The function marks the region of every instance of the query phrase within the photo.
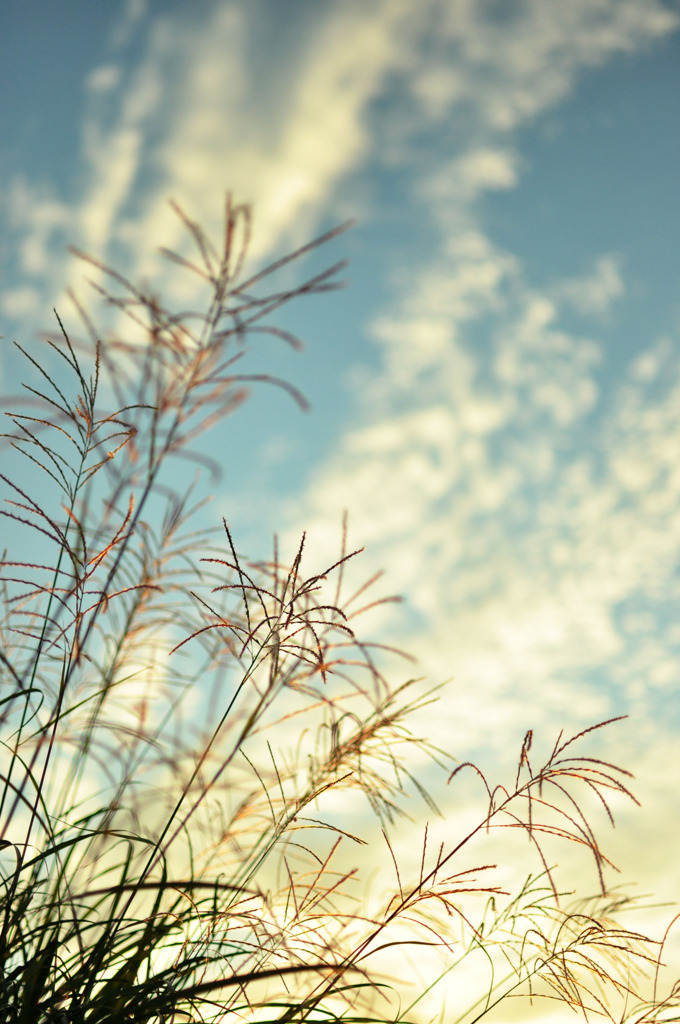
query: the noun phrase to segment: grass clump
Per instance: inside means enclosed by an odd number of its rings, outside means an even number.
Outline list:
[[[99,295],[129,329],[103,340],[80,305],[86,339],[76,342],[63,326],[39,354],[22,350],[32,375],[5,437],[19,463],[14,475],[3,472],[4,519],[13,549],[3,554],[0,672],[0,1019],[3,1024],[228,1021],[408,1021],[430,1019],[433,998],[457,1007],[445,1019],[475,1022],[518,995],[551,998],[585,1013],[642,1021],[678,1019],[676,993],[644,1002],[637,976],[656,963],[654,949],[642,936],[615,923],[622,902],[606,892],[604,857],[583,807],[595,795],[608,812],[611,795],[628,793],[626,771],[577,751],[590,731],[557,743],[541,768],[532,767],[528,734],[513,784],[493,788],[473,765],[458,765],[409,731],[409,715],[428,701],[408,682],[391,686],[380,668],[380,649],[359,636],[356,620],[373,603],[365,590],[346,592],[347,534],[323,571],[305,575],[303,538],[294,557],[251,561],[241,554],[226,522],[215,531],[195,528],[203,499],[178,485],[177,460],[214,468],[195,444],[216,423],[239,408],[253,382],[283,387],[303,406],[304,398],[286,382],[241,371],[241,361],[257,331],[296,344],[270,317],[288,301],[336,287],[340,263],[287,290],[273,287],[273,274],[336,235],[333,231],[260,271],[245,275],[250,211],[228,200],[219,248],[177,207],[196,256],[164,252],[182,272],[198,278],[205,300],[202,312],[170,309],[150,291],[88,257]],[[416,747],[452,782],[463,772],[475,771],[486,788],[477,823],[434,845],[425,828],[416,861],[401,864],[395,825],[406,820],[405,797],[415,791],[435,815],[436,803],[409,765]],[[471,870],[464,858],[475,841],[499,827],[526,833],[537,855],[536,872],[514,892],[505,894],[484,862]],[[555,839],[576,844],[592,854],[603,892],[590,904],[564,909],[544,844]],[[352,857],[361,864],[386,864],[394,884],[388,893],[365,899]],[[410,986],[395,956],[410,950],[416,966]],[[480,960],[486,965],[482,985],[473,983]]]

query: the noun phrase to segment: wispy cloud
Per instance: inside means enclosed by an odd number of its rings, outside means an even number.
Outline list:
[[[416,11],[403,0],[372,4],[346,3],[297,20],[295,59],[266,46],[269,9],[260,2],[245,7],[227,3],[152,17],[144,3],[128,2],[112,32],[110,59],[89,71],[83,87],[89,98],[80,153],[74,154],[73,194],[57,195],[46,182],[23,178],[8,186],[30,198],[12,213],[17,248],[24,252],[22,271],[54,301],[73,276],[61,257],[66,240],[102,256],[122,256],[132,273],[150,274],[156,267],[147,243],[178,245],[180,232],[166,205],[171,193],[205,225],[213,224],[225,187],[258,205],[258,227],[252,253],[263,256],[278,245],[302,240],[328,210],[341,182],[359,167],[384,159],[413,159],[415,137],[423,124],[441,123],[453,134],[470,127],[486,136],[434,172],[429,188],[457,190],[459,204],[447,204],[450,217],[486,189],[511,187],[517,176],[516,156],[503,141],[509,131],[565,96],[579,72],[619,51],[634,49],[676,27],[677,17],[660,3],[625,0],[614,7],[593,2],[524,4],[495,19],[480,4],[427,2]],[[404,100],[398,117],[376,118],[371,106],[389,90]],[[134,38],[142,54],[133,67],[125,49]]]
[[[603,399],[600,386],[603,353],[597,319],[626,294],[621,260],[609,253],[596,257],[589,272],[539,288],[531,282],[516,255],[495,244],[478,217],[477,204],[487,191],[515,186],[523,167],[511,130],[563,99],[581,72],[618,52],[632,50],[677,27],[677,17],[660,5],[579,3],[568,6],[524,4],[513,17],[493,25],[473,5],[457,8],[454,18],[438,7],[432,32],[456,44],[456,62],[448,49],[408,74],[411,93],[431,122],[464,123],[465,103],[477,105],[476,129],[464,135],[462,149],[443,169],[415,168],[414,189],[423,215],[441,231],[438,250],[420,271],[396,266],[395,302],[367,328],[381,347],[380,370],[366,378],[358,403],[364,417],[341,438],[331,459],[315,470],[310,491],[290,504],[291,536],[304,525],[310,532],[310,557],[319,557],[337,530],[337,509],[348,508],[352,538],[367,545],[363,572],[386,568],[388,589],[407,595],[407,612],[394,616],[391,637],[417,653],[430,682],[453,676],[454,702],[428,723],[434,738],[459,751],[482,747],[499,731],[518,740],[526,727],[581,726],[627,709],[643,722],[658,720],[656,692],[671,685],[678,645],[659,598],[674,591],[673,568],[680,553],[676,482],[666,459],[680,432],[673,412],[679,369],[663,345],[653,345]],[[568,325],[571,311],[593,318],[588,332],[577,336]],[[642,382],[655,381],[665,358],[665,392],[642,392]],[[403,124],[397,129],[406,161],[410,144]]]
[[[567,300],[578,312],[585,314],[606,314],[612,306],[624,293],[624,284],[621,274],[621,261],[614,255],[609,254],[598,257],[589,275],[562,281],[556,286],[555,293],[557,297]]]
[[[414,94],[427,116],[450,124],[458,109],[473,108],[473,117],[461,118],[463,124],[474,124],[478,129],[502,134],[518,127],[569,95],[577,77],[589,68],[600,65],[617,53],[634,51],[677,28],[679,16],[661,3],[624,0],[614,6],[598,0],[575,0],[567,5],[555,0],[527,0],[514,6],[498,5],[494,8],[470,2],[430,5],[433,45],[428,61],[422,63],[414,78]]]
[[[287,64],[274,50],[260,53],[259,24],[271,15],[259,5],[216,4],[202,13],[179,12],[145,21],[143,7],[129,5],[113,41],[111,60],[91,70],[84,84],[90,105],[82,127],[80,152],[73,157],[77,194],[61,198],[41,183],[18,178],[11,187],[29,199],[14,209],[13,222],[19,248],[41,256],[23,259],[22,270],[54,298],[71,279],[60,256],[64,245],[63,228],[68,227],[69,241],[103,258],[122,255],[133,277],[159,270],[148,243],[182,246],[181,230],[167,207],[172,194],[206,227],[216,226],[224,190],[231,189],[239,200],[257,201],[258,219],[250,255],[257,259],[284,242],[301,242],[327,209],[327,200],[339,180],[359,164],[372,145],[364,115],[367,106],[380,92],[386,75],[402,62],[404,34],[398,35],[409,5],[395,1],[373,5],[370,11],[356,5],[329,8],[314,20],[314,32],[299,22],[300,54]],[[119,52],[132,33],[132,27],[144,34],[141,61],[131,68]],[[59,222],[47,223],[47,211],[59,209]]]

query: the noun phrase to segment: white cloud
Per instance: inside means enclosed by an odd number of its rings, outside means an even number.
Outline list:
[[[631,52],[677,29],[679,15],[657,2],[641,3],[637,0],[623,0],[615,5],[602,0],[574,0],[568,4],[555,0],[525,0],[490,16],[487,6],[462,0],[458,3],[435,5],[437,45],[432,59],[418,69],[414,92],[426,113],[442,120],[451,116],[456,106],[467,103],[474,107],[479,124],[494,132],[508,132],[565,98],[582,69],[599,65],[618,52]],[[455,48],[455,74],[449,73],[450,53],[442,44],[443,39]]]
[[[113,64],[105,64],[94,69],[88,76],[86,80],[86,88],[94,93],[105,93],[115,88],[119,83],[121,76],[121,71],[120,67]]]
[[[643,352],[631,363],[630,370],[631,379],[639,384],[649,383],[658,377],[664,367],[668,362],[673,350],[672,340],[668,338],[662,338],[651,347]]]
[[[118,49],[124,46],[129,40],[136,27],[137,27],[148,11],[148,0],[125,0],[121,17],[113,31],[111,39],[111,44],[114,49]]]
[[[102,147],[96,117],[90,124],[95,144],[89,146],[92,188],[81,206],[84,224],[108,223],[114,238],[118,230],[137,256],[151,237],[171,246],[180,243],[181,234],[166,206],[171,192],[202,225],[213,225],[227,186],[239,200],[257,201],[257,223],[250,254],[256,257],[274,248],[286,234],[301,242],[337,180],[359,163],[370,143],[362,115],[367,104],[380,90],[384,77],[401,59],[396,31],[408,8],[404,3],[379,4],[370,12],[335,8],[323,15],[316,36],[303,45],[297,65],[287,65],[268,53],[269,72],[281,88],[271,91],[255,74],[247,55],[257,43],[257,11],[250,15],[234,5],[217,5],[204,20],[165,17],[154,23],[144,60],[126,93],[114,131],[107,129],[108,147]],[[119,211],[130,194],[136,168],[154,172],[154,182],[141,203],[137,197],[133,217],[121,219]],[[157,137],[134,147],[141,132]],[[140,268],[145,274],[151,268],[148,259]]]
[[[606,313],[615,301],[623,296],[625,290],[620,271],[620,260],[611,255],[603,255],[596,260],[591,273],[586,276],[561,282],[554,293],[559,297],[566,300],[578,311],[585,314],[599,314]]]
[[[632,365],[633,386],[624,380],[608,414],[598,408],[600,349],[593,339],[573,336],[561,327],[562,310],[578,301],[588,311],[600,312],[623,288],[615,263],[603,257],[588,278],[558,282],[543,293],[527,285],[520,265],[479,230],[469,216],[470,230],[454,242],[446,239],[426,270],[399,277],[399,302],[372,325],[383,352],[382,370],[365,383],[365,407],[378,410],[341,440],[332,459],[314,477],[314,488],[291,508],[292,520],[309,530],[311,553],[317,537],[327,545],[338,507],[348,507],[352,538],[367,544],[363,573],[386,568],[386,589],[406,595],[408,611],[394,618],[390,637],[418,655],[419,669],[433,682],[454,676],[452,699],[431,722],[431,739],[459,752],[494,742],[498,728],[519,740],[527,727],[584,726],[627,705],[646,722],[657,712],[654,694],[674,685],[677,641],[666,634],[653,607],[647,641],[631,636],[620,614],[621,606],[645,607],[650,592],[668,593],[680,547],[680,475],[671,471],[680,428],[677,414],[680,367],[670,359],[668,342],[657,345]],[[640,385],[654,381],[663,364],[668,391],[662,398],[641,394]],[[476,353],[472,342],[480,330],[496,345],[495,361]],[[589,415],[595,416],[584,447],[575,432]],[[445,224],[447,196],[431,197],[437,214]],[[640,692],[639,673],[650,672],[650,689]]]
[[[519,180],[517,168],[517,155],[509,150],[487,147],[472,148],[459,157],[455,158],[433,174],[426,186],[429,197],[440,201],[444,199],[468,203],[472,201],[485,191],[505,190],[514,187]]]
[[[142,38],[143,57],[137,66],[122,76],[120,60],[94,68],[84,83],[92,101],[82,128],[82,151],[74,169],[82,184],[73,202],[55,204],[63,214],[58,223],[46,224],[44,209],[28,203],[14,219],[26,256],[23,267],[50,296],[47,304],[63,305],[63,292],[82,271],[60,257],[64,240],[55,228],[67,226],[69,241],[101,259],[126,250],[126,271],[135,278],[156,276],[159,269],[156,245],[184,250],[188,239],[166,202],[172,195],[209,231],[217,229],[227,187],[238,201],[256,201],[258,213],[249,252],[256,261],[283,243],[293,245],[306,241],[337,182],[359,164],[374,145],[365,116],[367,105],[381,92],[387,75],[404,64],[404,49],[412,44],[401,28],[411,12],[404,0],[376,4],[369,11],[358,5],[329,8],[314,23],[314,29],[301,28],[297,60],[287,62],[274,51],[267,52],[264,76],[257,60],[260,8],[218,3],[198,16],[180,12],[156,17],[144,26],[144,6],[129,4],[121,23],[129,26],[114,45],[123,46],[133,21]],[[165,266],[164,287],[183,301],[195,300],[195,286],[182,274]]]
[[[70,212],[67,205],[56,198],[53,191],[46,186],[35,186],[21,176],[17,176],[10,182],[6,199],[7,218],[10,228],[21,233],[18,254],[22,276],[39,279],[49,273],[52,263],[52,246],[55,233],[60,233],[70,223]],[[29,230],[23,231],[25,224],[30,224]]]
[[[424,190],[449,192],[445,212],[459,247],[473,238],[460,229],[471,200],[489,189],[510,188],[518,181],[518,159],[503,133],[562,98],[581,69],[662,36],[677,26],[677,17],[658,3],[627,0],[614,6],[595,0],[520,4],[511,16],[495,19],[484,7],[463,0],[447,5],[432,0],[416,13],[405,0],[382,1],[369,9],[357,2],[330,7],[299,28],[294,61],[271,50],[257,58],[262,7],[217,4],[189,17],[182,11],[150,17],[145,3],[128,2],[111,41],[116,58],[93,69],[85,84],[92,102],[83,130],[79,195],[70,204],[54,199],[67,217],[49,225],[29,206],[19,226],[26,270],[37,278],[33,283],[51,292],[47,305],[55,303],[74,272],[60,257],[64,240],[58,228],[66,226],[71,242],[106,258],[111,242],[128,250],[131,276],[151,276],[159,267],[148,243],[182,247],[182,232],[166,205],[169,194],[178,199],[202,225],[215,226],[225,188],[232,187],[237,197],[256,201],[258,215],[251,253],[260,258],[278,245],[305,240],[341,181],[368,161],[395,158],[389,132],[402,139],[399,156],[404,160],[423,121],[405,103],[403,116],[377,121],[371,105],[394,88],[424,105],[429,120],[458,118],[473,104],[477,137],[459,133],[463,151],[422,185]],[[599,309],[617,290],[615,266],[603,262],[589,291],[584,284],[576,300]],[[495,267],[483,258],[467,264],[468,281],[457,279],[468,300],[493,290]],[[121,51],[135,32],[140,39],[143,56],[136,69],[122,77]],[[168,270],[167,285],[186,301],[186,280]]]
[[[34,313],[39,308],[43,295],[34,287],[19,287],[0,292],[0,305],[7,316],[17,319]]]

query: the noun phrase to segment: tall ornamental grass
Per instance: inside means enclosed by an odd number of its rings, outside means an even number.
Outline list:
[[[432,699],[407,678],[394,684],[384,675],[384,651],[359,633],[361,616],[376,603],[368,587],[348,590],[346,532],[321,571],[306,572],[303,536],[296,551],[253,561],[244,555],[226,521],[205,530],[205,498],[195,471],[216,469],[197,442],[218,423],[237,412],[252,385],[284,388],[302,406],[304,398],[287,382],[242,369],[262,332],[297,347],[297,340],[274,323],[280,307],[338,286],[339,263],[291,288],[276,285],[277,274],[333,238],[335,230],[258,272],[246,271],[251,212],[229,201],[218,246],[176,206],[194,254],[163,253],[203,291],[201,310],[173,309],[150,290],[89,258],[98,296],[115,314],[116,330],[104,340],[80,304],[81,341],[64,328],[23,355],[27,377],[20,397],[8,398],[3,471],[0,668],[0,1017],[3,1024],[112,1024],[120,1022],[418,1021],[431,1019],[435,1005],[446,1022],[508,1019],[512,999],[522,998],[522,1020],[538,1012],[541,1000],[614,1020],[679,1020],[677,991],[662,992],[657,977],[660,948],[617,922],[623,899],[607,891],[607,861],[590,824],[593,802],[609,815],[612,799],[629,793],[627,772],[596,757],[598,728],[557,740],[544,764],[533,764],[530,733],[521,748],[515,777],[495,787],[472,765],[460,764],[409,730],[410,715]],[[406,813],[416,798],[433,821],[438,809],[421,772],[451,784],[474,772],[482,794],[477,821],[448,819],[445,843],[434,842]],[[567,905],[551,861],[556,842],[590,852],[601,894],[576,908]],[[469,859],[491,833],[514,858],[513,832],[523,832],[527,880],[505,893],[493,865]]]

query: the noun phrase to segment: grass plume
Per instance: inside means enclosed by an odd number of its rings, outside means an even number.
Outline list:
[[[178,271],[198,279],[206,299],[202,310],[172,310],[150,290],[84,254],[99,297],[124,326],[103,341],[88,312],[74,299],[85,333],[77,342],[61,322],[41,354],[19,346],[31,377],[20,402],[11,402],[5,442],[26,467],[13,476],[3,472],[5,535],[12,539],[0,569],[0,1021],[4,1024],[112,1024],[116,1022],[423,1021],[437,993],[455,994],[456,1011],[445,1018],[472,1024],[516,998],[548,998],[592,1016],[641,1022],[679,1020],[677,987],[661,992],[661,949],[617,920],[626,901],[607,891],[608,864],[586,809],[594,796],[610,818],[612,796],[630,796],[628,773],[587,753],[600,725],[557,742],[543,765],[533,766],[528,732],[512,782],[493,786],[474,765],[461,765],[410,730],[411,715],[432,700],[408,679],[394,684],[382,674],[380,645],[362,637],[358,621],[372,601],[364,589],[348,594],[344,568],[361,553],[348,548],[345,527],[325,569],[306,574],[303,537],[288,562],[275,545],[268,559],[247,559],[226,521],[209,530],[195,527],[205,499],[177,485],[176,461],[215,469],[196,444],[243,404],[252,385],[281,387],[304,408],[304,397],[288,382],[242,370],[252,339],[263,332],[297,348],[298,341],[271,320],[286,303],[338,287],[339,263],[290,288],[275,287],[276,273],[335,238],[340,227],[261,270],[246,274],[251,211],[227,199],[222,237],[214,242],[177,206],[195,255],[163,251]],[[416,870],[400,861],[396,829],[418,830],[407,814],[409,794],[418,794],[431,817],[438,813],[436,799],[411,765],[416,749],[453,786],[466,771],[478,776],[483,793],[476,825],[448,822],[449,841],[434,846],[425,826]],[[528,835],[537,867],[516,892],[504,892],[490,863],[467,867],[464,857],[487,833]],[[549,858],[555,840],[590,851],[601,893],[587,904],[568,906]],[[358,865],[383,864],[386,893],[365,897]],[[431,972],[398,978],[397,957],[408,952]],[[481,990],[468,981],[485,964]]]

